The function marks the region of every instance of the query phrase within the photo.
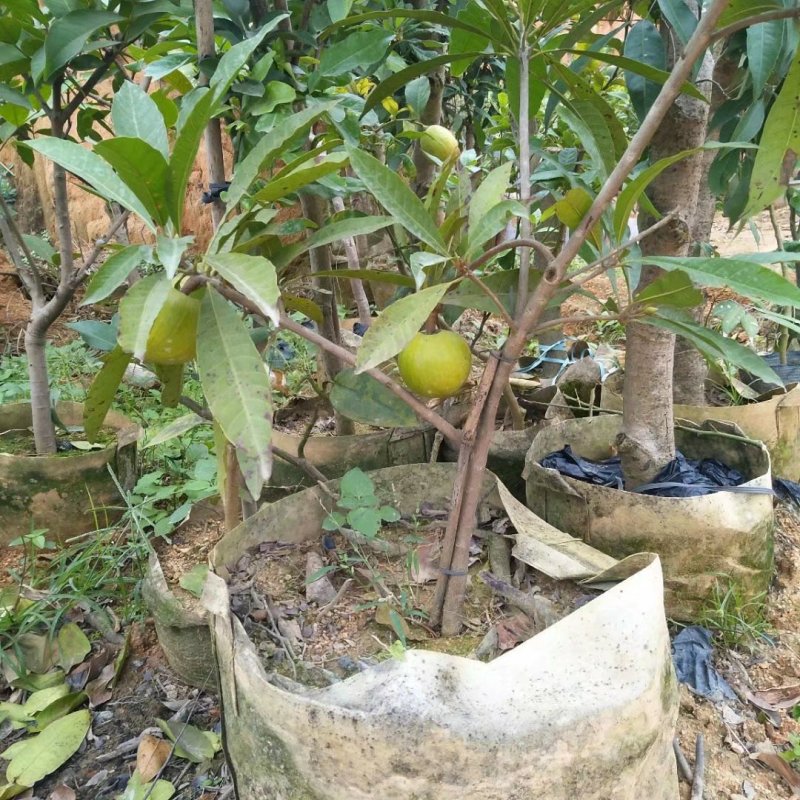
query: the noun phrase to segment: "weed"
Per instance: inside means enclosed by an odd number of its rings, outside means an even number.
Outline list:
[[[731,648],[752,646],[767,636],[769,628],[764,615],[766,591],[751,599],[744,596],[740,587],[729,579],[717,579],[712,596],[701,613],[699,622],[715,632],[724,645]]]
[[[794,734],[789,734],[789,742],[788,740],[789,749],[780,753],[781,757],[786,761],[792,764],[796,762],[800,763],[800,735]]]

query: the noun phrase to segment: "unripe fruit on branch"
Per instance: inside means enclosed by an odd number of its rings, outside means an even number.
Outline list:
[[[464,339],[452,331],[440,331],[433,334],[417,333],[410,343],[402,350],[397,359],[400,373],[407,387],[413,392],[425,397],[445,398],[456,394],[468,379],[472,362],[470,349]]]
[[[184,364],[194,359],[196,354],[196,337],[201,301],[178,290],[171,288],[164,303],[151,328],[146,345],[145,360],[153,364],[168,365]]]
[[[437,125],[431,125],[424,130],[420,139],[421,148],[425,153],[438,159],[443,162],[448,160],[457,158],[460,153],[460,149],[457,141],[453,133],[443,126]]]

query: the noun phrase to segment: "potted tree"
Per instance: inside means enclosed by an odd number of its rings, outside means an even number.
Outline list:
[[[66,402],[53,407],[46,358],[47,335],[101,258],[108,256],[115,234],[125,226],[133,197],[106,196],[115,212],[108,228],[84,257],[76,257],[72,231],[66,169],[55,163],[52,174],[55,221],[58,250],[48,265],[41,260],[33,239],[23,234],[4,200],[0,216],[0,232],[21,283],[31,302],[31,315],[25,331],[25,349],[29,363],[30,401],[0,407],[0,428],[5,432],[0,442],[0,545],[37,528],[47,528],[52,537],[60,539],[92,529],[118,512],[119,492],[108,467],[114,471],[121,487],[133,486],[138,427],[116,413],[108,416],[102,445],[89,449],[82,433],[82,408]],[[150,44],[178,9],[166,11],[147,4],[125,4],[117,14],[100,3],[85,4],[79,9],[58,5],[46,8],[30,2],[4,31],[4,45],[17,55],[3,65],[4,95],[2,113],[3,139],[13,138],[22,157],[32,164],[33,153],[26,146],[46,130],[55,142],[68,142],[77,132],[80,139],[99,138],[98,130],[107,123],[109,108],[102,94],[110,88],[109,81],[118,81],[130,74],[123,56],[132,43]],[[116,249],[108,260],[130,273],[144,258],[143,248]],[[54,290],[45,279],[44,265],[56,276]],[[130,130],[134,120],[114,121]]]

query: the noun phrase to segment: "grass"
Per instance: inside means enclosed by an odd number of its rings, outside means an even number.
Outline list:
[[[713,631],[721,642],[728,648],[750,648],[767,637],[770,629],[765,616],[765,607],[766,591],[753,598],[746,597],[739,586],[728,578],[717,579],[712,596],[701,613],[698,622]]]

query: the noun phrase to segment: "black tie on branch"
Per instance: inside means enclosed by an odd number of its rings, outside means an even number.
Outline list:
[[[221,199],[221,193],[228,190],[231,183],[226,181],[221,183],[213,183],[209,184],[209,191],[203,192],[201,200],[202,204],[210,204]]]

